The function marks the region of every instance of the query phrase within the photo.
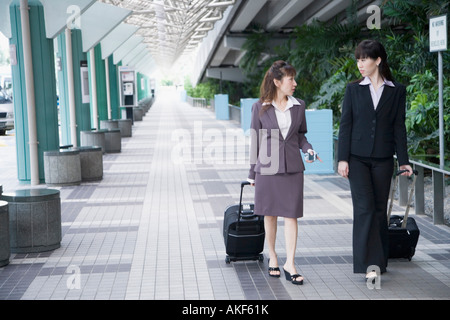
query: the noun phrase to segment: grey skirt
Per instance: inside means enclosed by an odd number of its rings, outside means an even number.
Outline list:
[[[299,218],[303,216],[303,195],[304,179],[303,172],[296,173],[291,173],[271,175],[263,175],[256,173],[255,182],[255,199],[254,212],[258,215],[277,216],[291,218]]]

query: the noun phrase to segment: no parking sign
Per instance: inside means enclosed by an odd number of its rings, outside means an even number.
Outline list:
[[[447,15],[444,15],[430,18],[429,28],[430,46],[430,52],[443,51],[447,50]]]
[[[444,123],[443,116],[444,118],[443,109],[443,68],[442,51],[447,51],[447,15],[443,15],[439,16],[430,18],[429,23],[429,32],[430,48],[430,52],[438,52],[438,74],[439,96],[439,142],[440,164],[440,168],[443,169],[444,167]]]

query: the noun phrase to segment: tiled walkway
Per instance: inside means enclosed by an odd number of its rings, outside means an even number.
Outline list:
[[[248,169],[247,160],[248,140],[232,121],[216,121],[214,113],[207,109],[195,108],[179,101],[177,93],[161,90],[155,103],[142,121],[135,122],[132,138],[122,138],[122,153],[104,155],[104,178],[98,182],[59,188],[61,193],[63,239],[60,248],[50,252],[34,254],[12,254],[8,265],[0,269],[0,299],[49,300],[92,299],[115,300],[135,299],[164,300],[256,300],[323,299],[339,300],[368,299],[450,299],[450,227],[434,226],[427,216],[415,216],[421,231],[416,253],[411,262],[399,259],[389,261],[388,272],[382,275],[379,289],[369,289],[362,274],[353,274],[351,260],[352,205],[347,181],[336,175],[305,175],[305,217],[299,220],[297,263],[298,270],[305,278],[304,286],[295,286],[281,279],[270,278],[267,273],[268,260],[226,263],[222,229],[224,208],[238,202],[240,182],[246,179]],[[26,186],[19,184],[16,177],[14,136],[0,137],[1,183],[5,192]],[[280,218],[278,228],[277,247],[281,265],[285,257],[283,223]],[[244,195],[244,201],[251,202],[253,189],[249,186]]]

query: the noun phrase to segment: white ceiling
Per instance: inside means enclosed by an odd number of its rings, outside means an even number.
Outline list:
[[[135,35],[143,37],[143,43],[157,65],[161,67],[171,67],[179,57],[196,49],[198,45],[207,34],[209,30],[212,30],[216,21],[222,19],[223,13],[227,8],[235,3],[235,0],[97,0],[101,2],[129,10],[133,12],[122,22],[139,27]]]
[[[178,64],[190,71],[194,84],[206,76],[216,78],[219,73],[221,79],[235,81],[244,81],[243,75],[239,73],[239,62],[245,51],[242,46],[254,25],[260,25],[265,32],[274,32],[272,42],[285,41],[285,36],[293,27],[308,23],[315,19],[327,21],[338,15],[345,16],[345,11],[352,0],[123,0],[77,0],[76,5],[72,5],[73,0],[40,0],[45,8],[47,34],[49,38],[53,38],[67,27],[68,16],[73,17],[77,12],[82,15],[80,21],[83,37],[83,48],[85,52],[101,42],[103,59],[112,54],[115,64],[121,62],[147,71],[156,69],[169,70]],[[13,0],[0,0],[0,31],[10,38],[9,5]],[[357,6],[362,19],[367,18],[366,8],[370,4],[380,4],[383,0],[359,0]]]

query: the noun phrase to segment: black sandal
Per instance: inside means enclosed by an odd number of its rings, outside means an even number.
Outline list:
[[[279,278],[280,276],[280,274],[271,274],[271,272],[280,272],[281,274],[279,267],[269,267],[268,270],[269,276]]]
[[[268,272],[269,276],[277,278],[279,278],[281,273],[279,267],[270,267],[269,265],[268,270]],[[271,274],[271,272],[279,272],[279,274]],[[268,263],[270,264],[270,259],[268,259]]]
[[[303,283],[303,279],[298,281],[296,280],[295,279],[299,277],[303,277],[299,274],[294,274],[292,275],[283,268],[285,275],[286,280],[289,281],[293,284],[298,285],[302,285]]]

